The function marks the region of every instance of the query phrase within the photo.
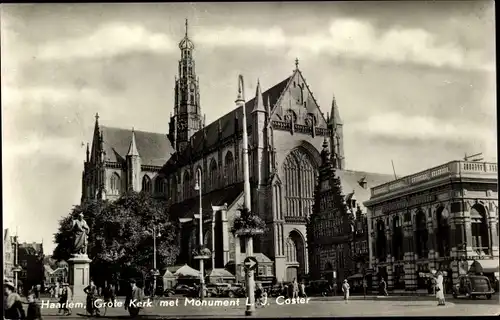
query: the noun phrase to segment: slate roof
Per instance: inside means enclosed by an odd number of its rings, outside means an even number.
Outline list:
[[[371,173],[367,172],[360,171],[344,170],[336,170],[336,173],[340,179],[343,193],[346,199],[351,198],[354,190],[354,195],[357,204],[359,204],[363,212],[365,212],[364,207],[362,203],[370,199],[371,193],[370,189],[374,187],[388,182],[394,180],[394,176],[390,174]],[[359,182],[364,178],[367,183],[364,189]]]
[[[192,154],[197,153],[203,150],[205,139],[205,147],[209,148],[214,145],[220,140],[226,139],[235,135],[236,130],[242,130],[243,112],[243,107],[238,107],[208,125],[203,129],[198,131],[193,135],[191,144],[180,154],[178,159],[182,162],[190,157]],[[293,75],[292,75],[262,93],[264,103],[270,111],[275,106]],[[255,100],[255,96],[251,97],[253,98],[245,103],[245,107],[247,119],[247,127],[251,125],[251,112],[253,111]],[[175,160],[173,159],[166,165],[174,164]],[[255,93],[251,92],[246,95],[253,95]],[[219,127],[221,132],[219,137]],[[272,107],[268,106],[268,101],[269,103]],[[237,121],[239,125],[235,125]]]
[[[174,152],[174,150],[165,134],[140,131],[135,130],[135,138],[142,165],[163,166],[168,160]],[[106,161],[117,162],[121,162],[125,160],[132,138],[132,130],[103,126],[99,126],[103,136],[104,151],[106,152]]]
[[[216,190],[202,196],[202,202],[203,212],[212,214],[212,210],[211,206],[223,206],[226,202],[229,207],[242,193],[244,188],[243,186],[243,182],[220,189]],[[195,214],[199,214],[199,197],[195,196],[195,197],[173,205],[170,210],[177,218],[193,218]]]

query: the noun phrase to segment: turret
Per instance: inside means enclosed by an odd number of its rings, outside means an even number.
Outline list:
[[[257,186],[263,184],[266,178],[265,169],[266,165],[264,151],[265,153],[266,121],[267,113],[264,104],[260,83],[258,80],[252,113],[252,139],[253,151],[251,155],[253,159],[252,163],[253,165],[252,172],[253,180]]]
[[[343,140],[343,123],[340,117],[339,109],[336,102],[335,96],[333,96],[332,102],[331,111],[328,118],[328,127],[331,132],[330,141],[332,156],[334,160],[334,165],[336,169],[345,169],[344,143]]]
[[[128,189],[134,191],[139,192],[141,188],[140,178],[141,168],[141,162],[140,155],[137,148],[136,141],[135,132],[133,128],[132,129],[131,141],[130,143],[128,152],[126,156],[127,168],[127,183]]]

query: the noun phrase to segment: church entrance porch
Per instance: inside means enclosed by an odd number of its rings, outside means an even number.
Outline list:
[[[285,281],[292,281],[295,279],[299,280],[303,278],[306,274],[306,270],[305,266],[306,262],[305,258],[306,256],[306,249],[305,242],[303,238],[300,233],[296,230],[292,230],[286,240],[285,245],[285,253],[287,269],[286,270],[286,276]]]
[[[286,277],[285,281],[288,282],[292,282],[295,280],[299,281],[298,280],[298,267],[296,266],[288,266],[286,272]]]

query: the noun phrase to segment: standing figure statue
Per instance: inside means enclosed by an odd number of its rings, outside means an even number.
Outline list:
[[[83,213],[79,213],[78,219],[73,220],[72,228],[74,235],[74,248],[73,250],[75,254],[87,254],[87,246],[88,236],[90,229],[87,224],[83,217],[84,217]]]

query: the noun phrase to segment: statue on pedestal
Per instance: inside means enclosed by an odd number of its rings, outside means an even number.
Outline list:
[[[74,243],[73,254],[87,254],[87,250],[88,236],[90,229],[87,224],[83,217],[84,217],[83,213],[79,213],[78,219],[73,220],[72,224],[72,228],[74,235]]]

